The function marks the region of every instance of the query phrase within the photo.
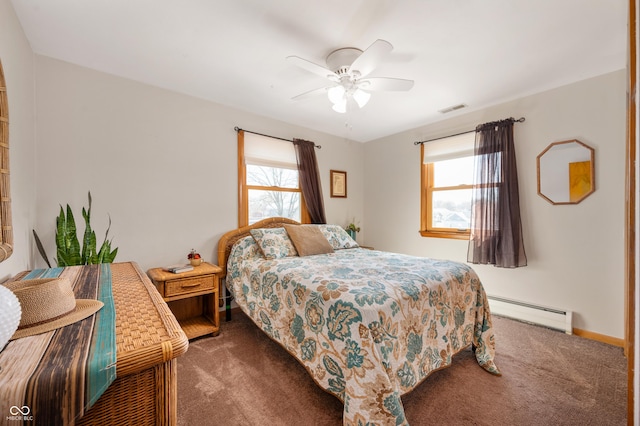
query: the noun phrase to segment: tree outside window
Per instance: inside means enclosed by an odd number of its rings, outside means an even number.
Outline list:
[[[246,168],[247,177],[249,225],[267,217],[287,217],[301,222],[300,201],[300,196],[297,170],[248,164]]]

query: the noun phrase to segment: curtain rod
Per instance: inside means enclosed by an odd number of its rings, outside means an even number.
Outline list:
[[[236,126],[234,129],[237,132],[242,131],[258,135],[272,138],[289,142],[293,142],[293,140],[279,137],[272,136],[260,133],[247,130],[240,128]],[[319,145],[314,143],[314,147],[318,149],[322,149],[321,145]]]
[[[420,145],[425,143],[443,139],[447,138],[461,135],[476,132],[475,128],[474,130],[467,131],[450,135],[431,139],[422,141],[418,141],[414,142],[414,145]],[[511,118],[511,120],[515,123],[520,123],[525,121],[525,117],[522,117],[518,119]]]

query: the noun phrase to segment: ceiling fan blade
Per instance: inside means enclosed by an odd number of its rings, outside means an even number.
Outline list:
[[[393,46],[388,42],[379,38],[371,45],[357,58],[355,60],[350,67],[350,70],[354,70],[359,71],[361,76],[366,76],[376,68],[383,58],[393,50]]]
[[[291,63],[303,69],[320,76],[329,79],[333,81],[339,81],[339,76],[329,69],[302,58],[295,56],[289,56],[285,59]]]
[[[413,86],[415,81],[411,80],[394,78],[378,77],[374,77],[361,80],[357,83],[360,89],[370,91],[409,91]]]
[[[303,100],[323,94],[326,94],[328,90],[331,87],[321,87],[298,95],[293,97],[292,100],[297,101]]]

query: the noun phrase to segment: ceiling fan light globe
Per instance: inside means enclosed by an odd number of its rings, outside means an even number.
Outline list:
[[[345,94],[346,92],[344,87],[340,85],[332,87],[327,91],[329,100],[334,104],[343,103],[345,102]]]
[[[358,89],[352,94],[353,98],[356,102],[360,108],[364,107],[368,102],[370,100],[371,94],[360,89]]]
[[[347,104],[346,100],[342,100],[341,102],[335,103],[333,105],[332,109],[337,112],[340,113],[346,113],[346,104]]]

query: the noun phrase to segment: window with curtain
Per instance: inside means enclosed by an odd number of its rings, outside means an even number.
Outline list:
[[[478,125],[476,129],[474,183],[471,202],[473,207],[467,261],[476,264],[491,264],[497,267],[513,268],[527,266],[527,261],[524,246],[520,213],[518,181],[513,126],[517,120],[510,118]]]
[[[286,217],[304,223],[309,223],[308,215],[301,191],[295,148],[291,142],[256,134],[239,131],[238,136],[239,226],[245,226],[270,217]]]
[[[473,180],[475,131],[423,143],[421,147],[422,166],[421,177],[421,235],[427,237],[434,237],[464,239],[468,239],[471,219],[471,201]]]

